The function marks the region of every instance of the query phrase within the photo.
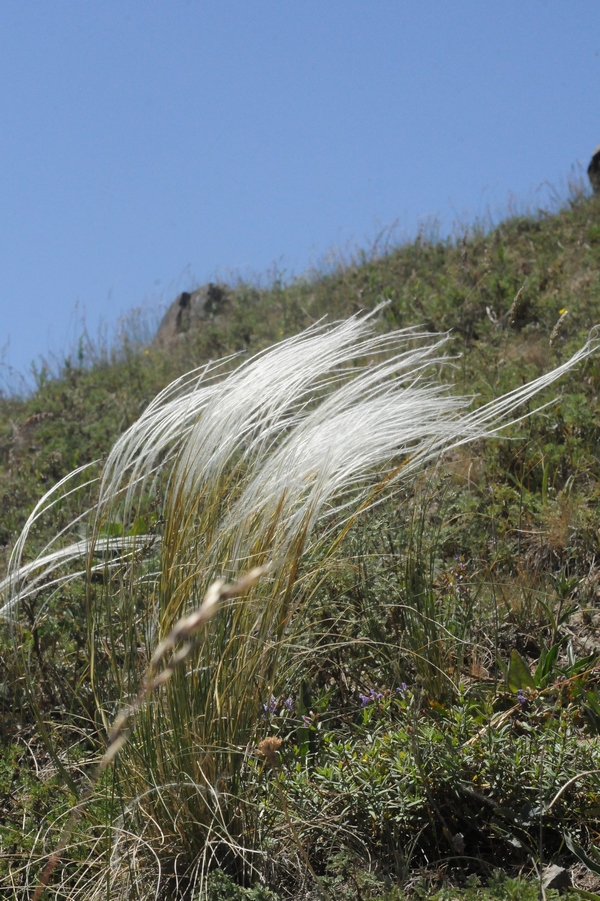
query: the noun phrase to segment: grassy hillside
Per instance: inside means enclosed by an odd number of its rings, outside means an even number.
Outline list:
[[[144,714],[122,761],[106,773],[48,889],[48,897],[108,897],[149,897],[161,875],[159,898],[197,898],[202,887],[211,898],[337,896],[352,899],[412,896],[529,898],[538,889],[516,878],[541,872],[548,862],[571,868],[577,885],[596,892],[594,846],[600,846],[600,354],[595,354],[540,399],[547,407],[510,429],[509,440],[478,441],[444,456],[439,465],[414,478],[398,495],[356,520],[311,588],[310,615],[302,623],[302,645],[288,671],[272,676],[253,727],[240,734],[237,763],[220,762],[209,788],[200,786],[209,765],[205,744],[185,725],[189,701],[183,676],[172,690],[181,700],[177,723],[164,719],[159,701]],[[65,360],[59,378],[41,374],[30,398],[0,400],[0,564],[3,576],[11,548],[38,498],[73,468],[94,463],[78,480],[82,487],[34,525],[27,553],[30,557],[92,501],[96,488],[83,483],[99,473],[112,444],[170,381],[204,362],[236,352],[253,354],[327,316],[336,320],[389,301],[380,318],[380,331],[418,324],[432,331],[452,330],[448,352],[456,358],[436,375],[480,405],[556,366],[582,345],[591,327],[600,321],[600,198],[576,198],[557,214],[508,219],[488,234],[474,232],[448,242],[418,241],[291,285],[236,286],[225,313],[169,350],[123,344],[101,363]],[[95,595],[116,598],[123,589],[99,574],[87,586],[73,582],[49,599],[27,599],[12,626],[0,625],[0,849],[0,883],[17,898],[29,897],[44,858],[56,844],[61,824],[102,752],[106,725],[130,690],[114,674],[129,652],[94,610]],[[271,769],[255,747],[268,734],[284,740]],[[144,512],[145,529],[162,527],[159,506]],[[323,565],[315,556],[300,578]],[[139,608],[154,601],[140,589]],[[234,703],[251,703],[243,690]],[[110,520],[115,536],[125,524]]]

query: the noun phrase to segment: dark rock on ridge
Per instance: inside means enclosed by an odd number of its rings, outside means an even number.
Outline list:
[[[165,347],[182,338],[189,332],[200,328],[202,324],[220,317],[227,310],[229,298],[229,289],[225,286],[211,282],[192,292],[182,292],[168,308],[162,320],[153,343],[158,346]]]
[[[600,193],[600,145],[598,145],[594,152],[590,163],[588,167],[588,174],[594,193]]]

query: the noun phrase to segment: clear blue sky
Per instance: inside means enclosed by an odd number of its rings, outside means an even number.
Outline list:
[[[265,273],[274,266],[296,275],[324,257],[331,248],[370,244],[380,227],[399,220],[399,234],[413,235],[422,221],[438,215],[443,227],[506,209],[510,196],[534,206],[547,198],[547,183],[563,191],[575,163],[585,166],[600,138],[600,2],[589,0],[199,0],[1,0],[0,11],[0,342],[5,360],[23,371],[37,355],[62,351],[73,338],[73,310],[79,303],[93,332],[99,317],[110,323],[132,306],[170,301],[179,291],[212,278]]]

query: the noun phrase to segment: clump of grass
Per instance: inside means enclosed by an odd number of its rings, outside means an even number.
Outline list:
[[[231,360],[205,367],[171,384],[117,442],[104,465],[95,505],[66,527],[31,561],[23,562],[28,539],[42,515],[53,512],[72,487],[76,492],[85,469],[78,468],[42,498],[22,530],[1,589],[7,594],[1,613],[9,618],[21,604],[43,593],[53,598],[77,580],[84,578],[91,682],[98,720],[108,729],[117,705],[138,695],[154,649],[221,574],[235,581],[243,571],[272,562],[272,579],[222,611],[210,635],[204,633],[186,668],[175,672],[163,695],[139,710],[138,726],[120,759],[114,796],[121,812],[111,820],[115,838],[106,876],[116,894],[137,890],[123,869],[131,831],[160,860],[170,860],[168,877],[194,891],[216,865],[249,879],[266,859],[259,841],[259,807],[249,787],[251,748],[260,727],[263,703],[287,684],[300,681],[306,651],[302,642],[313,626],[318,590],[337,564],[339,548],[354,523],[443,453],[496,434],[522,406],[592,353],[598,344],[595,336],[557,369],[469,413],[468,399],[451,395],[432,376],[447,362],[440,352],[446,339],[410,328],[388,333],[377,332],[374,317],[355,317],[330,327],[319,324],[248,361],[221,379]],[[406,607],[407,617],[426,625],[431,614]],[[73,540],[73,529],[84,529],[84,536]],[[330,625],[323,636],[332,646]]]
[[[250,571],[235,584],[227,585],[221,580],[214,583],[208,590],[200,607],[180,620],[165,639],[158,646],[152,656],[141,692],[131,705],[120,712],[110,729],[107,748],[89,784],[85,794],[78,802],[64,828],[62,836],[48,862],[33,897],[33,901],[39,901],[58,862],[68,844],[75,826],[87,801],[91,796],[103,773],[114,761],[128,740],[128,731],[133,717],[143,708],[154,691],[167,684],[177,670],[193,652],[196,643],[195,635],[216,613],[219,607],[224,601],[244,593],[269,571],[267,566]],[[269,744],[271,758],[274,752]],[[174,651],[178,644],[180,649]]]

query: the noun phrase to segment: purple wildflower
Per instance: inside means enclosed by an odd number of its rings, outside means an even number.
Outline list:
[[[293,709],[294,702],[292,697],[289,697],[283,701],[283,705],[287,711],[292,711]]]
[[[370,703],[383,699],[384,695],[380,692],[378,692],[372,687],[367,695],[359,693],[359,698],[361,702],[361,707],[365,707]]]
[[[522,707],[527,701],[527,699],[523,690],[519,689],[517,693],[517,698],[518,702]]]
[[[275,713],[278,705],[278,700],[272,695],[269,702],[262,705],[265,714],[271,714]]]
[[[402,682],[399,687],[396,688],[396,693],[400,694],[404,694],[406,692],[407,688],[407,684],[406,682]]]

